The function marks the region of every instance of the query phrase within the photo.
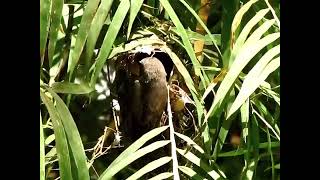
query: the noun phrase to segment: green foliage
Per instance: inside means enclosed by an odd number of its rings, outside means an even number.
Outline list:
[[[212,8],[208,18],[217,19],[216,24],[204,23],[198,14],[199,4],[187,0],[171,1],[166,0],[154,1],[136,1],[123,0],[119,1],[97,0],[80,1],[40,0],[40,95],[41,99],[40,114],[40,179],[51,179],[53,174],[63,180],[76,179],[110,179],[117,177],[132,179],[146,178],[157,179],[279,179],[280,113],[280,39],[279,2],[273,2],[252,0],[242,1],[210,1]],[[169,102],[167,108],[169,126],[163,126],[152,130],[130,145],[124,145],[127,149],[116,155],[111,154],[122,139],[115,140],[109,147],[105,147],[102,141],[94,136],[98,144],[94,147],[87,144],[87,136],[92,136],[84,129],[95,121],[87,123],[81,115],[90,116],[84,118],[91,119],[90,112],[81,112],[83,107],[93,106],[91,113],[98,117],[99,112],[107,109],[110,116],[115,115],[110,110],[114,105],[98,105],[101,93],[97,91],[100,84],[104,66],[112,64],[112,60],[126,53],[136,52],[145,47],[156,47],[169,56],[181,78],[180,83],[185,84],[196,108],[190,111],[196,131],[177,131]],[[164,155],[142,165],[140,169],[131,169],[130,165],[157,150],[170,146],[170,155]],[[204,41],[203,61],[198,60],[193,46],[196,41]],[[170,140],[160,140],[155,137],[165,132],[169,132]],[[204,33],[196,32],[197,22],[204,28]],[[106,101],[111,102],[114,97],[110,94]],[[221,27],[221,31],[211,31],[217,27]],[[88,155],[93,150],[97,155]],[[169,168],[163,170],[164,165]]]
[[[43,129],[42,122],[41,111],[40,114],[40,180],[44,180],[45,178],[45,155],[44,142]]]

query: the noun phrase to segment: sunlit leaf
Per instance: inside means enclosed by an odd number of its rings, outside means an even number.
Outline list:
[[[189,151],[184,150],[177,148],[177,152],[189,160],[196,165],[201,168],[210,175],[213,179],[217,179],[221,177],[221,176],[225,178],[227,178],[226,177],[222,171],[220,170],[217,171],[212,168],[213,167],[209,165],[205,162]],[[217,165],[214,165],[216,169],[217,169]]]
[[[158,46],[162,46],[166,43],[157,38],[148,37],[146,38],[142,38],[135,40],[131,41],[131,42],[124,45],[121,45],[117,47],[113,48],[109,56],[110,59],[118,54],[130,51],[140,46],[151,46],[149,45]]]
[[[55,157],[56,157],[57,153],[55,146],[54,148],[53,146],[47,154],[46,152],[45,158],[47,159],[51,159]],[[46,165],[49,163],[47,160]]]
[[[41,110],[40,113],[40,180],[44,180],[45,178],[45,151],[44,142],[43,127],[42,123]]]
[[[234,55],[237,54],[242,47],[249,34],[255,25],[269,12],[268,9],[264,9],[262,10],[261,10],[251,19],[250,20],[241,31],[241,32],[237,39],[236,40],[235,44],[232,51],[232,56],[236,56]]]
[[[121,161],[127,157],[132,155],[132,153],[136,152],[139,148],[143,146],[146,142],[158,135],[162,132],[166,130],[169,126],[161,126],[163,127],[156,128],[152,130],[145,134],[128,147],[125,151],[120,154],[109,166],[109,168],[113,166],[120,161]]]
[[[227,118],[229,118],[245,101],[260,85],[267,77],[272,71],[263,69],[267,68],[268,63],[274,58],[272,57],[274,57],[280,53],[280,45],[278,45],[273,48],[266,53],[250,71],[246,77],[243,83],[239,93],[235,101],[232,105],[228,113],[227,114]],[[268,74],[264,74],[266,70]],[[273,70],[275,70],[274,67]]]
[[[259,133],[258,124],[255,118],[255,116],[251,116],[249,123],[249,133],[248,138],[247,149],[250,149],[250,153],[249,151],[245,153],[244,157],[245,163],[245,165],[242,172],[241,173],[241,179],[246,179],[250,180],[253,179],[253,176],[255,172],[256,167],[258,162],[259,148]]]
[[[192,179],[199,180],[205,180],[207,179],[203,177],[196,173],[195,171],[188,167],[184,166],[179,166],[179,170],[186,174],[187,175]]]
[[[207,96],[208,96],[210,92],[212,92],[216,93],[212,90],[214,90],[214,87],[218,84],[215,82],[211,82],[208,86],[203,94],[203,95],[201,100],[204,101]]]
[[[229,91],[234,82],[239,75],[242,70],[253,57],[263,48],[270,43],[274,41],[279,38],[280,34],[278,33],[274,33],[265,37],[260,40],[255,44],[248,47],[242,50],[236,58],[235,61],[228,72],[221,84],[217,92],[214,100],[212,105],[209,110],[208,114],[206,115],[205,120],[206,120],[211,116],[216,113],[219,108],[221,108],[222,101],[226,98],[225,97]]]
[[[266,21],[253,32],[246,41],[245,44],[249,45],[252,44],[256,43],[262,36],[263,34],[267,32],[274,23],[276,21],[272,20],[268,20]]]
[[[45,140],[45,145],[49,145],[53,140],[54,142],[55,136],[56,135],[52,134],[48,136]]]
[[[173,174],[169,172],[164,172],[166,173],[162,173],[155,176],[149,179],[150,180],[160,180],[167,179],[173,176]]]
[[[133,180],[137,179],[141,177],[145,174],[171,161],[172,158],[170,157],[164,157],[160,158],[149,163],[148,164],[141,168],[136,172],[128,178],[126,179],[129,180]]]
[[[249,9],[252,5],[253,4],[259,0],[251,0],[244,5],[242,7],[236,14],[233,20],[231,27],[231,36],[233,36],[236,30],[240,24],[243,16],[244,16],[244,15]]]
[[[57,93],[75,94],[87,94],[95,90],[89,86],[89,84],[84,83],[78,84],[66,82],[56,82],[52,84],[52,90]]]
[[[265,2],[270,10],[272,14],[278,25],[280,31],[280,21],[276,14],[275,10],[274,9],[270,4],[268,0],[265,0]]]
[[[180,177],[178,171],[178,162],[176,152],[176,144],[174,134],[174,129],[172,115],[171,107],[170,102],[170,98],[171,97],[167,96],[167,109],[169,125],[169,133],[171,145],[171,154],[173,163],[172,164],[172,168],[174,179],[175,180],[180,180]],[[169,95],[169,88],[168,90],[167,89]]]
[[[265,95],[275,100],[275,101],[280,107],[280,95],[274,91],[269,87],[266,87],[264,83],[263,82],[260,86],[261,90],[265,92],[263,93],[267,94]]]
[[[280,142],[280,134],[278,134],[274,128],[270,125],[271,124],[267,122],[258,112],[253,109],[253,113],[254,113],[258,116],[261,121],[262,119],[262,121],[267,127],[271,129],[273,133],[277,138]]]
[[[242,134],[242,138],[244,141],[245,144],[247,142],[248,130],[249,114],[249,100],[247,99],[242,105],[240,109],[241,113],[241,118]]]
[[[137,159],[153,151],[166,145],[171,142],[168,140],[161,140],[163,141],[158,141],[151,144],[143,148],[142,148],[126,157],[117,162],[112,165],[114,166],[109,166],[102,174],[99,179],[100,180],[107,180],[112,178],[115,174],[128,165]]]
[[[191,139],[187,136],[179,133],[177,132],[174,133],[180,138],[187,142],[188,145],[194,148],[200,152],[200,153],[204,153],[204,150]]]

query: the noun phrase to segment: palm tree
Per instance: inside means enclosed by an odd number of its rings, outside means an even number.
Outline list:
[[[40,179],[58,178],[65,179],[125,179],[151,178],[156,179],[220,179],[279,179],[280,175],[280,127],[279,117],[280,111],[280,40],[279,1],[257,0],[233,1],[147,0],[128,1],[98,0],[79,1],[75,0],[40,0],[40,95],[41,99],[40,114]],[[119,124],[119,110],[116,92],[123,79],[113,78],[119,69],[127,67],[128,59],[140,53],[145,57],[154,56],[162,61],[167,71],[169,98],[162,125],[149,131],[134,142],[126,144]],[[166,146],[170,151],[148,162],[142,159]],[[165,139],[157,138],[161,134],[165,134]],[[138,162],[139,168],[130,165]]]

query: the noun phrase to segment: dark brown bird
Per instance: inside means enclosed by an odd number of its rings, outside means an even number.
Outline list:
[[[122,93],[119,93],[119,99],[122,122],[120,126],[123,126],[123,132],[133,140],[137,139],[150,130],[159,126],[162,115],[167,103],[167,89],[166,72],[164,67],[160,60],[154,57],[148,57],[143,59],[139,63],[138,70],[135,70],[136,73],[127,73],[126,80],[123,85],[122,89]]]

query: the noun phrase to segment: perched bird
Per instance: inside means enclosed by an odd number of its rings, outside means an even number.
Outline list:
[[[122,75],[123,81],[118,93],[119,97],[121,121],[121,125],[124,132],[129,137],[133,140],[135,140],[142,136],[143,134],[160,125],[160,120],[164,111],[166,107],[167,101],[167,89],[166,72],[164,67],[160,60],[154,57],[148,57],[143,59],[135,63],[139,64],[133,66],[135,70],[132,70]]]

